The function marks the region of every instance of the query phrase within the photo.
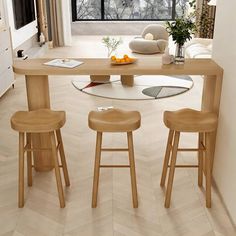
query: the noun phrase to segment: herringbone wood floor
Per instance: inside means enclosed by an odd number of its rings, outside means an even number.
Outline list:
[[[162,122],[162,114],[164,110],[170,110],[185,107],[200,108],[202,78],[194,76],[195,87],[189,92],[179,96],[166,99],[151,101],[121,101],[104,99],[83,94],[76,90],[70,82],[73,77],[50,77],[51,104],[53,109],[65,110],[67,114],[67,122],[62,132],[71,183],[71,187],[65,189],[66,203],[66,209],[60,209],[59,206],[54,173],[34,173],[33,188],[26,187],[26,203],[23,209],[17,209],[17,194],[18,138],[17,133],[11,130],[9,121],[12,114],[17,110],[27,110],[27,104],[24,77],[17,77],[15,89],[11,89],[0,100],[0,235],[59,236],[159,236],[232,236],[236,234],[217,193],[213,188],[212,209],[205,209],[204,190],[197,188],[197,171],[192,169],[177,169],[175,176],[171,206],[168,210],[164,208],[164,190],[159,187],[160,176],[167,135],[167,131]],[[105,169],[101,171],[98,205],[97,209],[91,209],[91,197],[95,143],[95,133],[87,127],[87,115],[89,111],[99,106],[107,106],[107,105],[130,110],[136,109],[140,111],[142,116],[142,127],[134,133],[135,154],[139,200],[139,209],[132,209],[129,169]],[[126,146],[126,136],[122,134],[106,134],[104,138],[104,145]],[[105,154],[103,156],[103,162],[110,163],[124,163],[128,160],[126,154]],[[177,161],[187,163],[196,161],[196,154],[179,154]],[[183,135],[180,143],[189,146],[196,145],[196,137],[192,135]],[[50,56],[69,55],[74,49],[67,49],[52,50],[47,54]]]

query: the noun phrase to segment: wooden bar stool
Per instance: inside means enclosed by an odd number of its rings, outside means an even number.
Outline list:
[[[203,175],[203,171],[205,172],[206,180],[206,207],[211,208],[211,190],[212,168],[212,161],[210,157],[209,143],[210,135],[216,131],[218,119],[216,114],[211,112],[206,112],[198,111],[190,109],[181,109],[181,110],[170,112],[172,111],[164,111],[164,121],[165,125],[169,128],[169,133],[166,150],[161,180],[160,185],[164,187],[168,168],[169,166],[169,174],[167,187],[165,201],[165,207],[169,208],[170,204],[173,181],[174,177],[175,167],[198,167],[198,184],[200,188],[202,185]],[[178,148],[180,132],[195,132],[199,133],[198,148]],[[198,151],[198,165],[176,165],[177,151]],[[205,156],[202,155],[205,151]]]
[[[18,205],[21,209],[24,205],[24,153],[27,152],[27,164],[28,182],[28,186],[32,186],[32,152],[45,151],[51,151],[54,163],[57,186],[59,197],[60,205],[61,209],[65,207],[65,203],[61,177],[60,171],[60,167],[62,167],[66,186],[70,185],[69,177],[67,167],[61,135],[60,129],[65,123],[65,111],[52,111],[48,109],[40,109],[42,110],[28,111],[19,111],[14,114],[11,119],[11,127],[15,130],[19,132],[19,186],[18,201]],[[51,147],[50,149],[40,148],[32,148],[32,134],[37,133],[47,133],[50,135]],[[61,161],[61,165],[59,165],[58,156],[57,151],[59,150]],[[25,133],[26,135],[26,146],[25,143]],[[57,145],[56,142],[55,133],[57,138]]]
[[[140,113],[137,111],[125,111],[118,109],[110,109],[105,111],[90,111],[88,118],[88,124],[91,129],[97,131],[96,150],[95,156],[94,177],[93,183],[92,206],[94,209],[97,205],[97,198],[98,190],[99,176],[100,168],[113,167],[121,168],[128,167],[130,168],[132,191],[133,207],[136,208],[138,207],[137,189],[135,167],[134,152],[133,143],[133,139],[132,132],[140,127],[141,119]],[[102,148],[102,136],[103,132],[127,132],[128,148]],[[101,151],[128,151],[129,155],[129,165],[100,165],[101,157]]]

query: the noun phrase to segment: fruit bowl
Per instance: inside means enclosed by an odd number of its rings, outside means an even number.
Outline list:
[[[137,61],[137,59],[135,58],[131,58],[127,55],[124,55],[123,58],[117,58],[114,56],[111,57],[111,64],[114,65],[124,65],[131,64]]]

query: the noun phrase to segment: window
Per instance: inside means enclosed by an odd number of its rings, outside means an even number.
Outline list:
[[[178,17],[182,15],[188,8],[188,0],[72,0],[72,11],[73,21],[78,21],[101,20],[139,20],[173,20]]]

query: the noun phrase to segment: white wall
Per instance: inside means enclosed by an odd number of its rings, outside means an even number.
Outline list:
[[[102,22],[96,21],[81,22],[77,21],[79,22],[72,22],[72,35],[140,35],[145,27],[150,24],[162,24],[163,26],[164,22],[162,21],[138,21],[132,22],[128,21],[122,22],[116,21],[118,22],[104,21],[100,21]]]
[[[236,20],[236,16],[235,12],[236,6],[236,1],[230,1],[230,3],[223,0],[217,0],[217,7],[215,31],[213,45],[213,58],[224,70],[223,88],[222,91],[220,112],[218,133],[217,137],[216,152],[213,175],[219,190],[222,196],[228,210],[235,224],[236,224],[236,30],[235,26]]]
[[[13,48],[14,49],[16,48],[29,39],[37,33],[37,22],[36,20],[25,26],[17,30],[15,29],[14,16],[13,11],[13,7],[12,0],[5,0],[5,5],[7,22],[11,29],[12,38]]]

